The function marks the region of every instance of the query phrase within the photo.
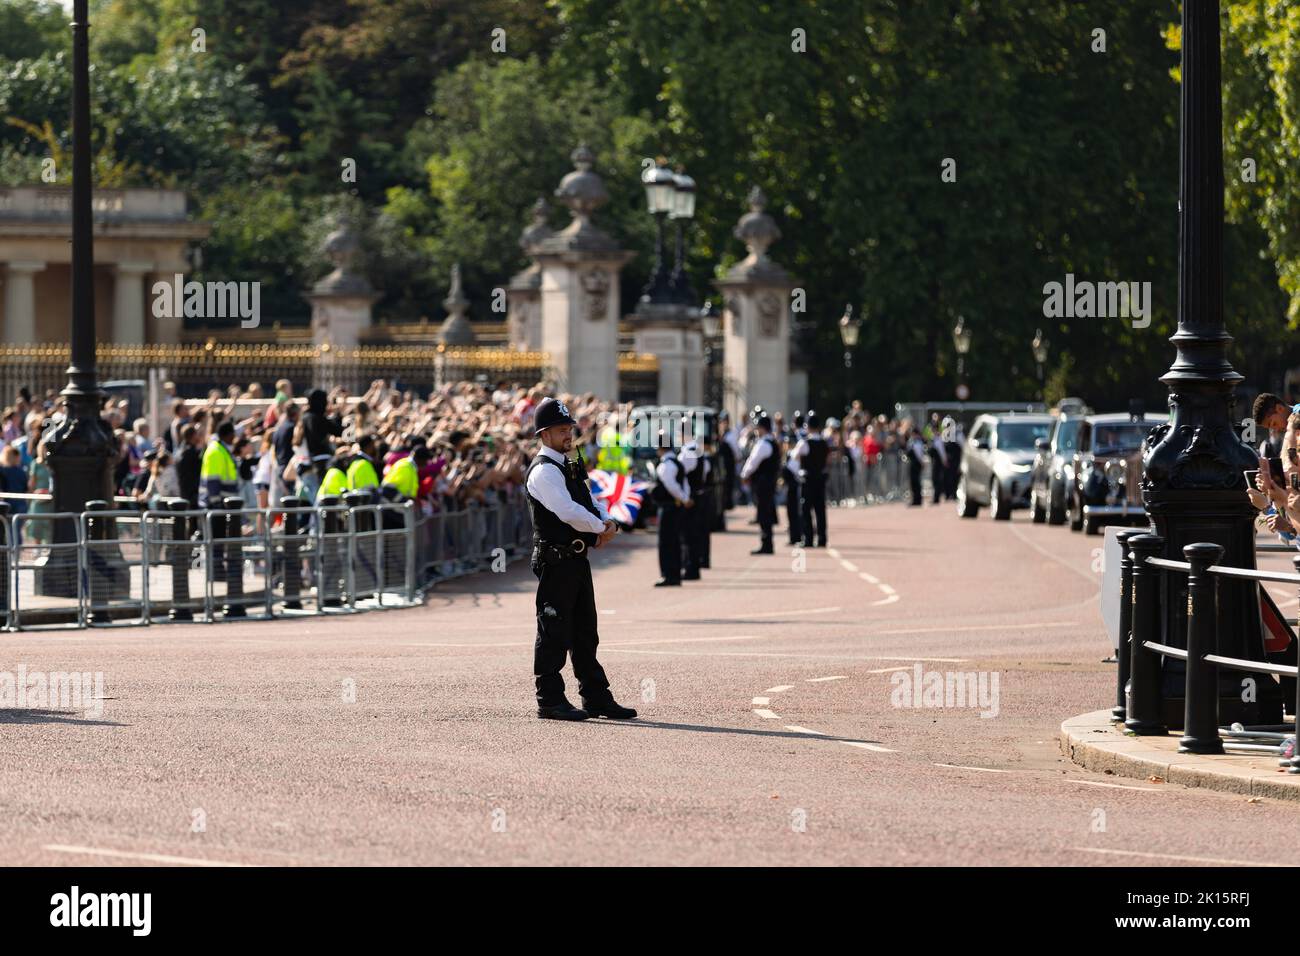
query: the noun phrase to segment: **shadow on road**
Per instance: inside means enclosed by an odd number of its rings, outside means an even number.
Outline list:
[[[861,743],[883,746],[880,741],[841,737],[827,734],[819,734],[785,730],[768,730],[673,723],[638,719],[630,721],[620,721],[597,719],[583,722],[583,726],[603,725],[611,727],[680,730],[704,733],[745,735],[773,738],[802,739],[832,742]]]
[[[56,711],[6,708],[0,710],[0,724],[42,724],[59,723],[88,726],[128,726],[115,721],[77,717],[73,711]]]

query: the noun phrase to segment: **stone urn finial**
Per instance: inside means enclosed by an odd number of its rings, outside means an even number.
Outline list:
[[[451,285],[447,298],[442,302],[449,314],[441,327],[437,337],[439,344],[449,346],[464,346],[473,345],[475,341],[475,334],[471,325],[466,317],[469,301],[464,294],[462,284],[460,263],[452,265],[451,276]]]
[[[360,239],[350,219],[340,214],[335,228],[327,235],[320,248],[322,253],[334,266],[334,270],[317,282],[313,288],[313,294],[336,295],[369,295],[374,291],[365,276],[354,271],[354,265],[360,251]]]
[[[554,234],[547,222],[550,210],[549,204],[544,197],[539,197],[530,209],[531,220],[529,224],[520,235],[519,244],[525,253],[531,253],[536,246]]]
[[[569,208],[575,219],[584,223],[588,221],[593,213],[608,201],[608,193],[602,178],[592,170],[596,156],[585,143],[578,146],[570,156],[576,170],[564,177],[555,192],[556,197]]]
[[[750,258],[757,264],[767,261],[767,249],[781,236],[781,232],[770,215],[765,212],[767,198],[759,186],[754,186],[747,197],[750,211],[741,217],[733,234],[745,244],[750,254]]]

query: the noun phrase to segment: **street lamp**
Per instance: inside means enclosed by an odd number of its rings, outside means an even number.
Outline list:
[[[1035,361],[1037,365],[1038,379],[1041,391],[1044,379],[1044,366],[1048,358],[1048,345],[1040,327],[1031,343],[1031,347]]]
[[[95,346],[90,101],[88,34],[88,0],[74,0],[72,25],[72,87],[71,308],[69,381],[61,393],[64,403],[64,419],[46,429],[43,439],[53,479],[53,512],[82,514],[91,500],[112,501],[111,465],[117,453],[111,427],[99,416],[103,394],[98,385]],[[53,520],[52,549],[38,567],[37,588],[41,594],[65,596],[77,595],[77,557],[75,549],[58,546],[76,544],[77,536],[74,520]]]
[[[964,316],[959,315],[952,333],[955,348],[958,355],[958,379],[957,396],[959,400],[965,401],[969,395],[969,389],[965,381],[965,357],[971,348],[972,331],[965,326]]]
[[[719,350],[717,345],[722,333],[721,317],[715,312],[711,301],[706,301],[699,314],[704,342],[704,349],[706,380],[705,387],[705,404],[717,409],[721,404],[721,395],[714,392],[719,392],[715,367],[719,359]]]
[[[653,167],[647,168],[641,177],[646,193],[648,212],[656,219],[656,243],[655,258],[651,277],[644,289],[641,298],[642,302],[665,303],[672,301],[672,290],[671,279],[664,264],[664,219],[677,208],[677,179],[661,157]],[[690,205],[693,212],[693,197]]]
[[[852,357],[851,350],[856,347],[859,340],[861,325],[861,320],[853,317],[853,308],[851,304],[846,304],[845,311],[838,323],[841,340],[845,350],[843,355],[844,367],[849,370],[852,366]]]
[[[672,207],[668,214],[676,226],[676,238],[675,265],[670,279],[675,301],[685,304],[693,304],[695,296],[684,270],[684,223],[694,218],[696,185],[694,180],[683,172],[680,168],[674,176],[674,189]]]

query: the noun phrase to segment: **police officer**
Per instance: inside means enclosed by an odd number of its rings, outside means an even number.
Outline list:
[[[367,492],[373,496],[379,492],[379,479],[374,466],[375,440],[374,435],[364,434],[356,443],[357,452],[353,457],[347,469],[347,482],[349,490]]]
[[[233,446],[235,438],[235,424],[226,418],[219,424],[216,437],[208,444],[201,461],[200,473],[199,506],[205,508],[218,507],[225,496],[237,494],[239,477],[233,453]]]
[[[651,491],[651,497],[658,507],[658,550],[661,578],[655,583],[655,587],[680,586],[682,578],[683,550],[683,527],[694,505],[683,464],[671,446],[668,435],[660,430],[658,442],[659,462],[655,470],[656,482]],[[694,578],[700,577],[697,569]]]
[[[782,462],[781,481],[785,489],[788,532],[788,544],[793,545],[799,544],[803,536],[802,509],[802,495],[800,479],[800,467],[796,458],[796,448],[805,435],[802,414],[796,410],[792,420],[792,432],[784,438],[789,449]]]
[[[685,474],[691,505],[686,511],[683,529],[683,538],[686,548],[686,565],[683,580],[700,580],[700,569],[707,567],[708,561],[709,510],[706,499],[710,478],[710,464],[697,441],[690,441],[683,446],[680,458]]]
[[[741,473],[742,481],[749,483],[754,498],[761,535],[761,546],[750,554],[774,554],[772,534],[776,519],[775,497],[779,460],[775,441],[771,436],[772,423],[770,417],[760,411],[755,422],[757,437]]]
[[[393,488],[395,493],[402,499],[414,499],[418,496],[420,483],[419,470],[430,461],[430,453],[426,445],[416,445],[408,456],[399,459],[390,466],[383,480],[383,486]]]
[[[826,504],[826,489],[830,448],[821,431],[821,421],[816,412],[809,410],[806,421],[806,433],[796,446],[793,455],[802,481],[803,497],[802,524],[804,546],[814,547],[814,526],[816,533],[816,547],[827,547]]]
[[[564,403],[548,397],[538,405],[533,424],[542,446],[526,471],[525,488],[533,526],[531,568],[539,581],[536,599],[537,621],[534,668],[539,719],[582,720],[595,715],[619,720],[636,718],[636,711],[616,704],[610,692],[608,680],[596,656],[598,641],[597,618],[588,549],[604,545],[617,533],[618,525],[593,501],[586,477],[577,462],[569,462],[565,456],[573,449],[575,422]],[[584,708],[575,708],[565,697],[561,670],[569,654]]]

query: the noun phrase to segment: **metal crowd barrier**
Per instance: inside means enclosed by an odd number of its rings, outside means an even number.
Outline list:
[[[531,550],[532,526],[523,495],[515,494],[503,501],[487,506],[474,505],[457,511],[438,512],[421,518],[417,527],[418,557],[414,563],[427,580],[442,581],[483,570],[502,570],[511,561],[528,556]]]
[[[896,452],[885,452],[880,455],[875,463],[867,464],[856,459],[850,464],[845,453],[838,454],[831,463],[827,486],[827,504],[833,506],[853,506],[902,500],[910,495],[907,466],[904,457]]]
[[[1183,547],[1185,562],[1161,558],[1165,540],[1142,529],[1129,529],[1118,534],[1122,545],[1120,623],[1116,704],[1111,714],[1138,736],[1166,734],[1160,656],[1185,661],[1184,719],[1179,751],[1202,754],[1222,754],[1226,750],[1280,754],[1280,745],[1290,726],[1220,729],[1218,669],[1300,679],[1300,670],[1295,666],[1218,655],[1218,583],[1221,578],[1300,585],[1300,555],[1283,546],[1259,545],[1259,551],[1291,551],[1295,574],[1220,566],[1224,548],[1214,543],[1194,543]],[[1186,649],[1160,643],[1164,610],[1162,598],[1167,574],[1187,575]],[[1280,762],[1292,773],[1300,773],[1300,751]],[[1300,683],[1297,679],[1294,712],[1300,715]]]
[[[289,497],[265,509],[247,508],[239,497],[228,497],[213,509],[191,509],[183,499],[169,499],[143,511],[133,503],[89,502],[85,513],[9,514],[9,505],[0,500],[0,629],[27,630],[37,626],[80,627],[147,625],[169,621],[203,621],[264,618],[413,606],[421,600],[419,533],[414,502],[375,502],[363,495],[343,503],[328,499],[313,507]]]

